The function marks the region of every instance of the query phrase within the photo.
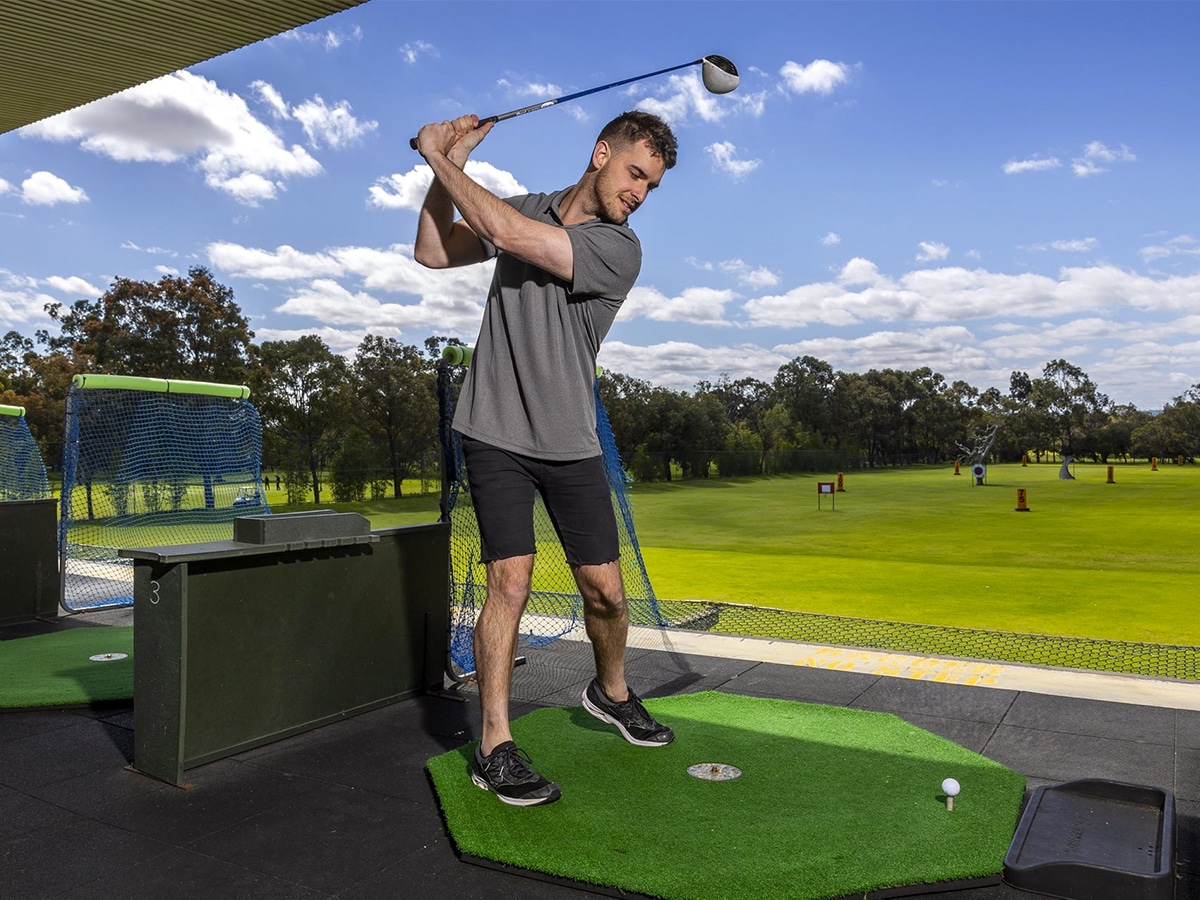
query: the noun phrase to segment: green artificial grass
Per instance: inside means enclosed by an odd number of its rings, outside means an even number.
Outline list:
[[[68,628],[52,633],[0,641],[0,708],[25,708],[85,705],[99,702],[130,699],[133,695],[133,627],[98,626]],[[123,653],[127,658],[96,662],[89,657],[111,653]]]
[[[816,899],[902,886],[998,876],[1014,832],[1025,782],[1022,775],[888,714],[711,692],[646,701],[647,708],[677,731],[676,742],[664,748],[636,748],[580,708],[539,710],[513,722],[514,739],[529,752],[538,770],[560,783],[563,799],[543,807],[513,808],[473,785],[468,775],[472,745],[432,758],[428,764],[449,829],[461,853],[507,865],[672,900]],[[741,768],[742,777],[725,783],[699,780],[686,773],[689,765],[717,762]],[[949,776],[963,785],[952,812],[946,809],[940,785]]]

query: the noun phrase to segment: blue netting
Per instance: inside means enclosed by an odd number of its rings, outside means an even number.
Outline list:
[[[64,606],[72,610],[132,604],[132,562],[119,556],[118,549],[232,540],[234,517],[271,513],[260,486],[262,431],[258,410],[246,400],[196,394],[71,387],[68,397],[59,543],[64,577]]]
[[[40,451],[23,415],[1,414],[0,419],[0,501],[48,499],[52,496]]]
[[[446,482],[442,514],[451,524],[451,664],[459,674],[475,671],[472,643],[474,624],[486,596],[486,569],[480,561],[480,540],[458,434],[450,427],[464,368],[444,365],[439,371],[440,434],[445,460]],[[520,646],[526,649],[539,647],[582,628],[583,602],[548,514],[539,496],[535,501],[534,520],[537,549],[533,577],[533,590],[520,626]],[[597,383],[595,394],[598,429],[618,524],[622,570],[631,625],[668,625],[661,615],[636,536],[624,473]]]

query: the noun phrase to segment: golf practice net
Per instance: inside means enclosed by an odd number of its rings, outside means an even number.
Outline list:
[[[451,523],[451,613],[449,674],[456,679],[467,678],[475,669],[472,642],[475,622],[486,596],[486,570],[480,559],[480,539],[459,435],[451,428],[457,397],[471,356],[468,348],[450,347],[438,368],[439,435],[444,456],[442,516]],[[534,523],[536,546],[532,592],[520,626],[518,652],[541,647],[565,636],[582,633],[583,602],[549,516],[539,495],[535,500]],[[600,441],[618,525],[621,567],[631,625],[661,626],[668,624],[661,616],[636,537],[624,473],[598,387],[594,393]]]
[[[24,417],[24,409],[18,406],[0,405],[0,501],[38,500],[52,497],[40,451]]]
[[[62,605],[70,610],[133,605],[133,561],[119,556],[118,548],[164,546],[232,539],[234,517],[271,513],[260,488],[262,429],[258,411],[247,401],[248,389],[241,386],[105,375],[75,376],[67,401],[59,547],[64,588]]]

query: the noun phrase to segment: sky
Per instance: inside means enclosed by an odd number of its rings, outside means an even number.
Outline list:
[[[626,109],[641,108],[667,117],[680,140],[679,162],[630,221],[644,248],[642,272],[600,352],[603,367],[681,391],[721,377],[771,379],[788,360],[810,354],[843,371],[929,367],[950,380],[1006,390],[1013,370],[1036,374],[1060,357],[1082,368],[1112,401],[1156,410],[1200,381],[1200,52],[1200,5],[1188,2],[684,2],[371,2],[0,137],[0,333],[56,330],[43,307],[99,297],[117,277],[151,281],[200,265],[231,288],[259,343],[317,333],[334,351],[351,355],[367,333],[418,345],[433,334],[475,341],[492,264],[439,272],[424,269],[411,258],[418,210],[432,174],[407,142],[423,124],[467,113],[490,115],[720,53],[737,64],[741,85],[726,96],[706,93],[696,65],[497,124],[473,155],[467,172],[499,196],[567,188],[582,174],[599,128]]]

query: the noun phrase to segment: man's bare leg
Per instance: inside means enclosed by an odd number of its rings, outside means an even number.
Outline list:
[[[629,624],[628,611],[619,560],[597,565],[572,566],[572,571],[584,602],[585,629],[593,647],[597,676],[601,687],[610,700],[622,702],[628,699],[629,694],[625,676],[625,653]]]
[[[487,562],[487,596],[475,626],[473,644],[483,721],[480,751],[485,757],[500,743],[512,740],[509,721],[509,700],[520,619],[529,597],[534,556],[526,555]]]

